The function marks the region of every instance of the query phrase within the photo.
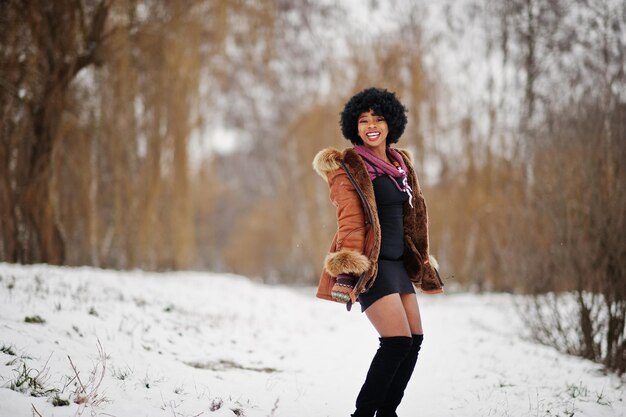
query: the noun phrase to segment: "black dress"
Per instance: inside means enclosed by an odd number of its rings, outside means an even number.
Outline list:
[[[415,293],[414,287],[403,264],[402,257],[404,250],[403,208],[405,203],[409,198],[406,192],[400,191],[388,175],[381,175],[373,180],[373,185],[378,215],[381,231],[381,244],[378,262],[378,272],[373,285],[367,292],[360,294],[358,298],[362,311],[364,311],[377,300],[384,296],[395,293]],[[395,178],[401,184],[402,178]]]

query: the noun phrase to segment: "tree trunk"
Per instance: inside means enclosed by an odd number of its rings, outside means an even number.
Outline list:
[[[9,167],[9,162],[10,154],[4,144],[0,144],[0,259],[10,262],[17,262],[17,231],[14,213],[14,201],[11,190]]]
[[[18,262],[25,263],[31,263],[42,262],[52,264],[63,264],[65,260],[65,243],[57,223],[51,201],[50,184],[50,165],[41,164],[41,168],[37,170],[27,186],[24,195],[19,204],[19,210],[23,213],[25,231],[27,238],[20,244]]]
[[[25,178],[18,196],[18,209],[23,219],[24,232],[24,239],[20,239],[18,262],[28,263],[43,262],[53,264],[62,264],[65,260],[65,243],[56,220],[51,198],[50,186],[52,171],[52,156],[56,134],[59,126],[63,108],[63,85],[50,80],[49,87],[41,105],[34,108],[32,112],[34,143],[30,155],[30,161]]]

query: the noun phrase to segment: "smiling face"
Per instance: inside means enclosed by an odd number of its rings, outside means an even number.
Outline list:
[[[389,132],[388,124],[383,116],[376,115],[373,111],[371,111],[361,113],[358,119],[358,133],[364,144],[369,147],[376,149],[381,147],[383,151],[386,147],[386,139]]]

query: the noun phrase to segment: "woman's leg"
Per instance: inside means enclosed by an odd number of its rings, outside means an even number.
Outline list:
[[[419,307],[417,300],[416,294],[412,293],[405,294],[400,295],[403,306],[409,325],[411,334],[416,335],[422,335],[423,331],[420,312]]]
[[[413,340],[410,351],[400,364],[389,387],[384,400],[377,412],[377,416],[382,417],[398,417],[395,411],[404,396],[404,392],[414,370],[423,339],[423,331],[417,298],[415,294],[402,294],[401,297],[411,331]]]
[[[352,417],[373,417],[385,399],[387,391],[393,380],[399,366],[410,351],[412,342],[411,330],[402,301],[399,294],[391,294],[377,300],[365,311],[368,318],[372,323],[380,335],[380,344],[368,371],[366,379],[356,400],[356,410]]]
[[[373,303],[370,307],[365,310],[366,315],[381,337],[402,336],[410,337],[412,330],[405,306],[400,294],[395,293],[384,296]],[[417,314],[419,316],[419,310]]]

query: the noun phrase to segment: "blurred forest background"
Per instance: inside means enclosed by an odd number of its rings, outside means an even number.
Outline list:
[[[347,98],[364,87],[377,86],[396,92],[409,109],[409,125],[399,145],[412,150],[429,208],[431,250],[439,258],[446,283],[481,290],[513,291],[536,295],[529,316],[540,340],[623,371],[626,365],[626,3],[620,0],[442,0],[438,1],[224,0],[3,0],[0,9],[0,261],[164,270],[193,269],[235,272],[273,283],[315,284],[336,224],[326,185],[310,167],[315,153],[326,146],[346,147],[350,144],[339,136],[338,115]],[[577,312],[570,318],[568,304]]]

